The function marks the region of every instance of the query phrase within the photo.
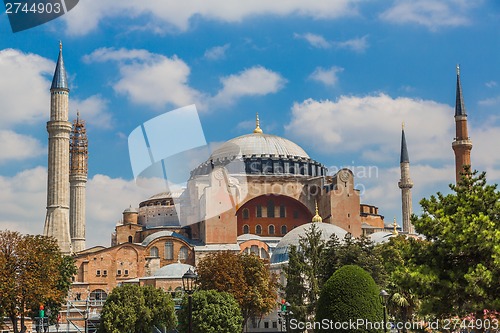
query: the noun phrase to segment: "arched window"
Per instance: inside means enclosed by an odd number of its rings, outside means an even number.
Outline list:
[[[251,253],[256,255],[259,256],[259,247],[256,245],[252,245],[250,249],[250,251]]]
[[[285,218],[286,216],[286,209],[285,205],[280,205],[280,218]]]
[[[186,246],[182,246],[179,251],[179,256],[178,254],[179,260],[187,260],[188,258],[188,248]]]
[[[267,251],[263,248],[260,248],[260,258],[263,259],[267,259],[268,257]]]
[[[248,208],[244,208],[242,211],[242,215],[243,219],[248,219],[249,217],[249,212]]]
[[[159,252],[157,247],[155,246],[151,248],[150,251],[150,256],[153,257],[157,258],[159,256]]]
[[[269,225],[268,229],[269,235],[274,235],[275,231],[275,229],[274,225]]]
[[[172,260],[174,255],[173,252],[173,243],[171,241],[167,241],[165,244],[165,259],[170,260]]]
[[[262,205],[257,205],[256,208],[256,217],[258,218],[262,217]]]
[[[249,232],[249,227],[248,225],[244,225],[243,228],[243,234],[248,234]]]
[[[255,233],[258,235],[262,234],[262,229],[261,225],[257,225],[255,228]]]
[[[286,225],[282,225],[281,228],[281,234],[284,235],[287,233],[287,227]]]
[[[274,202],[273,200],[269,200],[267,206],[267,217],[272,218],[276,217],[275,216],[275,212],[274,208],[275,208]]]
[[[106,300],[107,296],[107,294],[104,290],[100,289],[96,289],[90,293],[89,299],[92,301],[102,301]]]
[[[133,237],[132,236],[128,236],[128,242],[131,243],[133,242]]]

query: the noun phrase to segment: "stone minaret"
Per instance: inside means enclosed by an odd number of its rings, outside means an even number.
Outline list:
[[[460,173],[464,170],[465,165],[471,166],[471,160],[470,155],[472,147],[472,143],[468,135],[467,116],[463,98],[460,77],[460,68],[457,64],[456,102],[455,109],[456,136],[454,139],[452,146],[455,154],[456,174],[456,182],[458,183],[461,177]]]
[[[67,78],[62,55],[62,44],[60,44],[60,49],[56,67],[50,91],[51,95],[51,102],[50,119],[47,124],[47,130],[49,135],[48,154],[48,176],[47,199],[47,211],[44,229],[44,235],[54,237],[63,253],[67,254],[71,253],[71,244],[69,228],[69,140],[71,128],[71,124],[68,120],[68,109],[69,91],[67,83]]]
[[[413,187],[413,183],[410,178],[410,165],[408,152],[406,142],[404,128],[404,123],[402,128],[401,151],[400,162],[401,178],[398,185],[401,190],[402,204],[402,217],[403,223],[402,227],[404,232],[411,234],[415,233],[414,227],[411,222],[412,208],[412,201],[411,188]]]
[[[70,185],[70,233],[73,252],[77,253],[85,249],[85,210],[86,206],[85,193],[88,169],[88,142],[86,133],[85,122],[81,120],[77,112],[77,118],[73,123],[70,140],[70,173],[69,177]]]

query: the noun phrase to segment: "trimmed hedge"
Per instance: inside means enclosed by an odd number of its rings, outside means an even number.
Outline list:
[[[315,332],[383,332],[382,326],[383,318],[383,308],[380,302],[379,295],[379,290],[370,274],[358,266],[352,265],[346,265],[337,270],[328,280],[322,288],[318,304],[316,315],[316,322],[323,322],[324,319],[329,321],[328,329],[315,330]],[[372,327],[364,325],[355,329],[351,326],[338,329],[331,325],[343,323],[357,322],[360,318],[365,321],[374,325]]]

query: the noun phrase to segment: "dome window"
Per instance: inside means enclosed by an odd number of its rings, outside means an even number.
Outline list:
[[[159,256],[159,252],[157,247],[155,246],[151,248],[150,251],[150,256],[153,257],[157,258]]]
[[[173,243],[171,241],[167,241],[165,244],[165,259],[168,260],[172,260],[173,258]]]
[[[188,259],[188,250],[186,246],[182,246],[179,251],[179,260],[183,260],[184,261]]]

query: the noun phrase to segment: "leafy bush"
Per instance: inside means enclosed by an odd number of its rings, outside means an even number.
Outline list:
[[[342,323],[357,322],[358,318],[372,324],[379,323],[372,327],[364,326],[353,329],[349,327],[336,329],[330,324],[329,329],[315,330],[319,332],[382,332],[383,308],[379,299],[379,290],[371,276],[364,270],[358,266],[352,265],[346,265],[336,271],[328,280],[322,288],[316,313],[316,321],[320,322],[326,318],[330,323]]]

